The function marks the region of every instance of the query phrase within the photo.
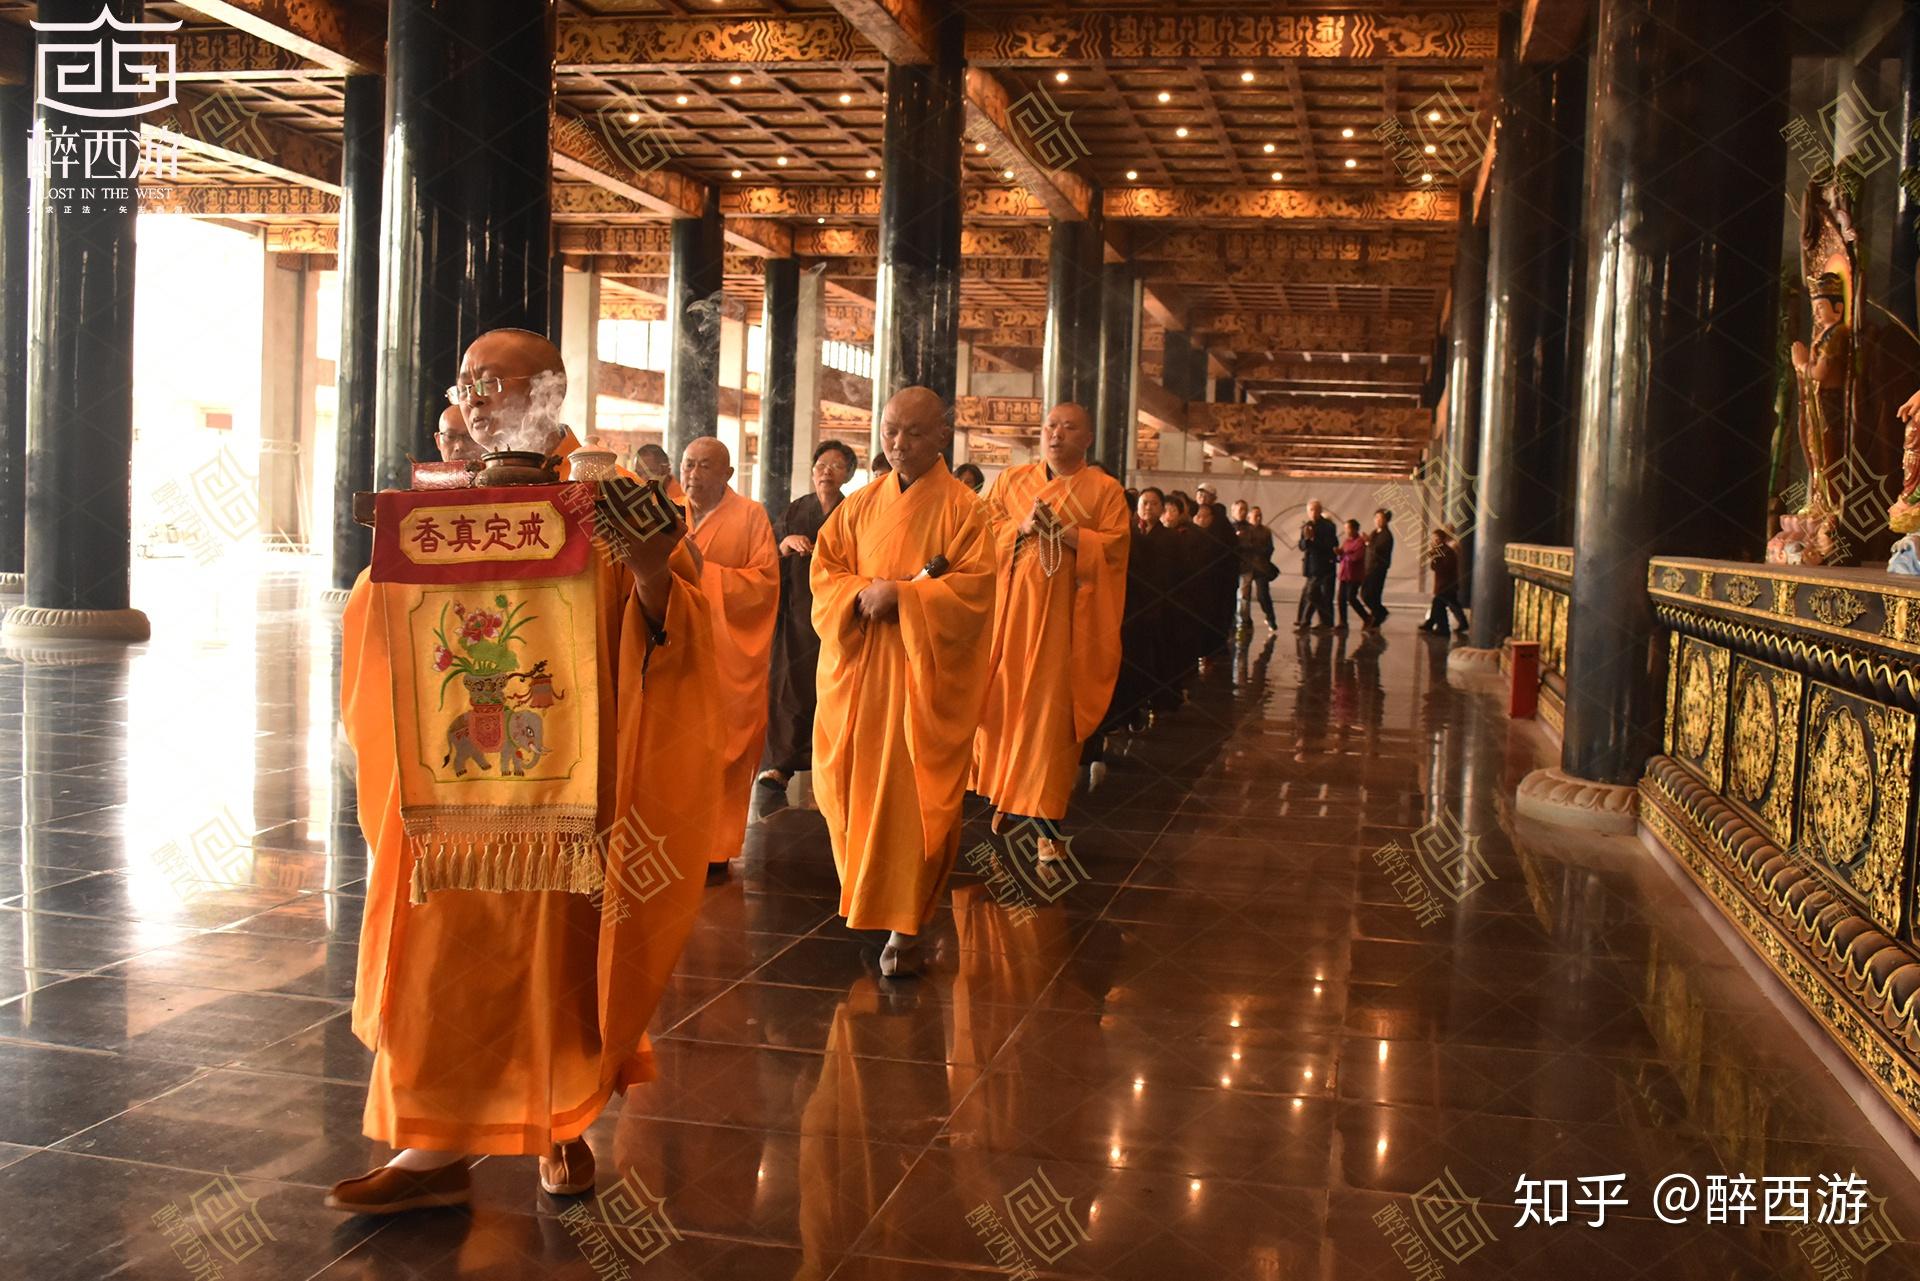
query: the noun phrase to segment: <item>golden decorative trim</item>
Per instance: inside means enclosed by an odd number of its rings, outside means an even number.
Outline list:
[[[1656,618],[1669,627],[1685,624],[1713,631],[1722,642],[1735,643],[1760,651],[1778,651],[1773,657],[1790,657],[1808,665],[1826,666],[1863,684],[1920,699],[1920,680],[1912,665],[1876,655],[1862,655],[1819,644],[1772,627],[1758,627],[1713,613],[1703,613],[1696,608],[1664,602],[1656,602]],[[1856,632],[1847,638],[1864,643],[1870,639]]]
[[[1713,570],[1701,570],[1696,585],[1696,596],[1703,601],[1713,601],[1713,588],[1715,576]]]
[[[1573,573],[1573,549],[1569,547],[1512,543],[1505,548],[1505,562],[1510,569],[1530,569],[1571,580]]]
[[[1902,926],[1901,880],[1907,834],[1907,804],[1914,752],[1915,718],[1901,709],[1888,708],[1815,681],[1809,701],[1803,766],[1801,847],[1832,869],[1833,874],[1866,903],[1877,925],[1895,935]]]
[[[1760,583],[1747,575],[1731,575],[1727,580],[1727,596],[1729,601],[1738,606],[1744,608],[1751,606],[1764,593]]]
[[[1776,579],[1771,581],[1772,595],[1771,613],[1781,617],[1792,618],[1796,614],[1795,605],[1798,588],[1798,584],[1782,579]]]
[[[1757,953],[1821,1023],[1913,1129],[1920,1132],[1920,1029],[1902,972],[1914,959],[1913,951],[1873,929],[1801,862],[1779,859],[1780,850],[1770,842],[1744,840],[1711,810],[1717,802],[1697,782],[1673,775],[1671,762],[1655,757],[1641,783],[1643,824],[1747,939]]]
[[[1866,612],[1866,602],[1857,594],[1847,589],[1834,586],[1823,586],[1812,591],[1808,597],[1808,606],[1816,617],[1832,626],[1848,627]]]
[[[1730,650],[1683,635],[1675,652],[1677,674],[1668,711],[1673,753],[1717,791],[1723,785]]]
[[[1803,675],[1742,655],[1734,657],[1730,689],[1731,724],[1727,792],[1730,799],[1743,806],[1775,843],[1785,846],[1792,842],[1797,784],[1799,729],[1803,683]]]
[[[1685,574],[1680,570],[1670,566],[1660,568],[1657,572],[1657,579],[1660,589],[1669,592],[1680,592],[1685,584]]]

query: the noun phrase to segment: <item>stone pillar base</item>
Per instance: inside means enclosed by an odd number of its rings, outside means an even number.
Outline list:
[[[17,595],[24,593],[26,582],[25,574],[17,572],[0,572],[0,594]]]
[[[150,623],[144,612],[134,609],[95,610],[21,606],[8,612],[0,629],[0,642],[33,644],[55,642],[141,642],[150,639]]]
[[[319,603],[322,607],[336,611],[343,609],[351,594],[350,589],[328,588],[321,591],[319,598]]]
[[[1631,786],[1616,786],[1576,778],[1556,766],[1534,770],[1521,781],[1516,794],[1516,812],[1523,816],[1564,827],[1614,834],[1634,834],[1638,825],[1638,789]]]

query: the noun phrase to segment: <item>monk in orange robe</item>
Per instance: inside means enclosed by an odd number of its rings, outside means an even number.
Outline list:
[[[707,880],[711,884],[726,880],[730,859],[741,849],[752,796],[754,774],[764,745],[768,713],[767,692],[779,598],[779,555],[769,519],[761,505],[734,492],[729,483],[734,473],[726,445],[714,437],[701,437],[687,444],[680,472],[691,524],[690,540],[700,552],[702,586],[712,612],[720,688],[712,704],[711,734],[722,744],[723,770]]]
[[[914,386],[892,396],[882,411],[881,434],[890,469],[844,500],[827,520],[816,542],[811,577],[814,627],[821,639],[813,752],[816,800],[826,822],[842,887],[840,911],[852,929],[891,931],[879,963],[883,975],[904,977],[919,968],[915,939],[933,913],[957,853],[969,752],[986,688],[995,560],[990,530],[979,498],[949,472],[942,454],[952,436],[946,408],[932,390]]]
[[[1118,676],[1130,524],[1124,492],[1116,480],[1086,460],[1094,435],[1089,414],[1078,404],[1064,403],[1051,410],[1040,433],[1045,459],[1003,469],[985,497],[1001,567],[987,702],[976,742],[973,788],[995,805],[994,831],[1009,817],[1041,819],[1036,855],[1045,862],[1061,858],[1058,825],[1066,813],[1084,742],[1099,728]]]
[[[656,481],[662,485],[671,500],[685,507],[686,497],[678,479],[674,474],[671,460],[665,449],[656,444],[648,443],[640,446],[635,451],[634,462],[641,479]]]
[[[556,1196],[592,1190],[594,1160],[582,1135],[615,1093],[655,1075],[645,1031],[692,924],[709,838],[706,825],[717,754],[683,726],[699,723],[715,683],[711,623],[679,526],[648,539],[627,541],[620,565],[604,555],[592,558],[597,627],[592,643],[595,685],[566,693],[598,702],[596,824],[603,833],[633,815],[640,842],[609,844],[603,894],[443,889],[412,902],[413,857],[401,812],[401,771],[394,724],[395,668],[385,617],[396,584],[357,581],[343,617],[341,716],[357,760],[358,809],[370,856],[352,1021],[353,1031],[374,1053],[364,1132],[401,1150],[387,1165],[333,1187],[330,1207],[371,1215],[468,1202],[468,1155],[538,1155],[541,1187]],[[527,414],[530,394],[565,384],[559,353],[540,336],[515,330],[482,334],[465,354],[458,386],[475,439],[490,448]],[[553,422],[533,446],[555,453],[567,434]]]

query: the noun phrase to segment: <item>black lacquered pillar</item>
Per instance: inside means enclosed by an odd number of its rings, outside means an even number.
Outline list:
[[[548,326],[553,13],[551,4],[524,0],[463,0],[457,7],[426,0],[392,0],[388,8],[387,79],[388,119],[382,223],[376,478],[381,488],[408,484],[408,457],[437,458],[433,432],[466,345],[489,328],[516,327],[543,332]]]
[[[339,221],[339,252],[341,332],[336,380],[337,408],[332,581],[335,590],[347,590],[370,559],[371,531],[353,520],[352,495],[375,487],[375,425],[378,400],[379,342],[375,317],[379,314],[381,191],[385,105],[383,77],[358,75],[347,77],[343,126],[342,177],[343,196]]]
[[[9,640],[141,640],[150,634],[147,618],[129,606],[134,293],[135,202],[52,197],[44,166],[35,172],[29,198],[31,238],[28,296],[26,539],[26,605],[8,615],[4,632]],[[85,23],[102,12],[96,0],[41,0],[37,16],[41,22]],[[35,110],[36,132],[98,128],[97,122],[41,103]],[[139,22],[143,12],[139,0],[114,0],[109,10],[121,22]],[[107,110],[123,103],[103,92],[92,99]],[[40,44],[61,43],[63,32],[40,32]]]
[[[1564,544],[1570,538],[1574,503],[1572,457],[1578,425],[1578,386],[1581,358],[1580,228],[1584,156],[1587,60],[1585,53],[1544,65],[1509,64],[1503,71],[1500,140],[1489,197],[1491,203],[1487,279],[1488,288],[1472,584],[1471,644],[1496,647],[1510,631],[1512,591],[1503,562],[1508,543]]]
[[[676,220],[671,225],[667,320],[673,341],[669,354],[665,391],[668,453],[676,468],[687,444],[700,437],[717,435],[724,266],[723,223],[716,198],[709,192],[705,216]]]
[[[1764,540],[1768,465],[1767,421],[1772,397],[1788,57],[1783,0],[1750,0],[1734,23],[1719,6],[1652,0],[1601,0],[1595,37],[1584,229],[1589,322],[1585,336],[1563,766],[1579,779],[1631,786],[1658,745],[1666,664],[1647,597],[1646,568],[1651,554],[1756,559]]]
[[[31,85],[0,85],[0,590],[17,591],[24,585],[26,510],[28,308],[28,252],[30,216],[33,206],[29,162],[29,138],[33,125],[33,89]]]
[[[1163,345],[1162,383],[1166,390],[1181,399],[1191,401],[1204,399],[1206,360],[1204,352],[1195,348],[1186,332],[1168,329],[1164,334]]]
[[[935,60],[927,65],[888,64],[877,268],[873,385],[876,441],[881,407],[896,391],[911,385],[926,385],[950,403],[956,391],[961,217],[961,154],[964,119],[964,19],[957,6],[941,6],[930,39]]]
[[[1138,367],[1137,345],[1140,286],[1132,267],[1124,263],[1103,264],[1100,270],[1099,357],[1097,406],[1095,410],[1096,437],[1093,456],[1110,474],[1124,483],[1130,444],[1135,432],[1135,385]]]
[[[1042,396],[1045,409],[1070,401],[1091,410],[1098,394],[1099,338],[1101,319],[1102,248],[1097,223],[1065,220],[1051,219],[1047,306],[1042,358]]]
[[[1458,531],[1470,527],[1474,507],[1473,474],[1479,453],[1480,403],[1486,318],[1486,259],[1488,239],[1486,223],[1474,221],[1472,191],[1462,190],[1460,200],[1461,215],[1452,280],[1450,315],[1449,360],[1443,503],[1443,518]]]
[[[797,365],[799,269],[794,258],[768,259],[765,265],[763,304],[764,369],[760,402],[762,414],[758,455],[759,497],[771,520],[779,521],[789,503],[794,447]]]

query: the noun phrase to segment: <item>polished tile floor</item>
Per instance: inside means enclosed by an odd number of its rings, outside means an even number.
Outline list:
[[[1511,785],[1545,756],[1536,730],[1505,721],[1495,700],[1448,685],[1443,642],[1418,636],[1405,609],[1383,639],[1256,632],[1250,650],[1196,682],[1189,705],[1140,738],[1116,741],[1108,779],[1075,806],[1073,872],[1050,884],[973,819],[960,875],[935,923],[932,976],[914,984],[877,978],[877,939],[851,935],[834,920],[835,879],[817,814],[785,806],[759,817],[736,881],[709,894],[656,1027],[663,1073],[594,1126],[601,1190],[575,1208],[538,1193],[529,1160],[482,1161],[473,1209],[370,1222],[325,1211],[322,1189],[385,1155],[358,1131],[368,1056],[347,1028],[365,862],[332,727],[337,625],[298,574],[188,580],[178,566],[144,568],[137,599],[152,603],[157,639],[125,657],[73,666],[33,655],[0,663],[0,1213],[0,1278],[922,1278],[1039,1275],[1110,1278],[1887,1278],[1920,1275],[1920,1247],[1899,1241],[1871,1256],[1838,1228],[1660,1222],[1650,1198],[1664,1176],[1862,1174],[1890,1231],[1920,1241],[1920,1195],[1891,1151],[1644,850],[1627,840],[1571,839],[1513,820]],[[1626,1204],[1556,1226],[1517,1226],[1520,1180],[1624,1174]]]

